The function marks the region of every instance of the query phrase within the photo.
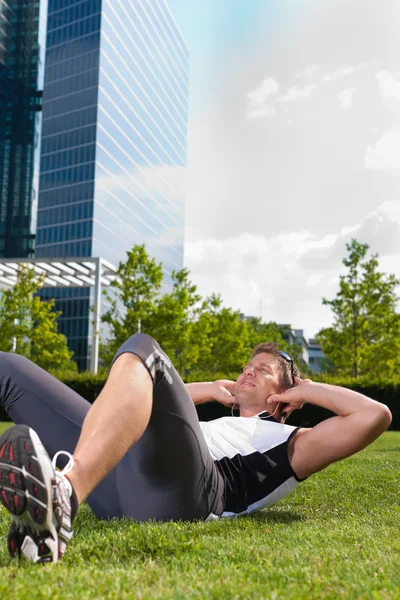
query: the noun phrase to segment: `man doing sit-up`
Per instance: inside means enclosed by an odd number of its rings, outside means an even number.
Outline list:
[[[357,452],[375,440],[391,423],[391,414],[387,407],[356,392],[330,385],[300,379],[298,370],[291,357],[272,343],[258,345],[236,382],[224,380],[185,385],[168,358],[154,339],[144,334],[136,334],[128,339],[116,354],[105,386],[92,406],[76,393],[30,361],[16,354],[0,353],[0,402],[17,426],[9,429],[0,437],[0,501],[14,518],[7,541],[10,553],[37,562],[58,561],[72,535],[72,523],[79,505],[86,499],[97,518],[130,517],[138,521],[157,520],[208,520],[245,514],[270,505],[289,494],[303,480],[334,462]],[[305,401],[326,408],[337,414],[312,428],[295,428],[284,423],[287,413],[302,406]],[[240,409],[240,417],[223,417],[209,422],[199,423],[194,405],[213,400]],[[58,458],[63,470],[55,469]]]

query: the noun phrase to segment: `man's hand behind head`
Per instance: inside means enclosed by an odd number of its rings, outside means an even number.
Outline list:
[[[302,408],[307,399],[307,392],[309,388],[313,383],[310,379],[303,380],[295,376],[296,387],[285,390],[282,394],[273,394],[268,398],[267,403],[270,404],[277,402],[279,402],[287,405],[281,409],[281,413],[287,416],[294,410]]]
[[[217,401],[226,406],[231,407],[235,404],[235,388],[236,382],[229,380],[225,380],[217,380],[212,383],[212,398]]]

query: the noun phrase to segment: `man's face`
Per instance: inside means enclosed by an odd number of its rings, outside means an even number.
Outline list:
[[[279,377],[279,365],[277,357],[267,353],[260,353],[252,358],[244,368],[242,373],[237,379],[235,391],[235,399],[237,404],[263,404],[271,394],[281,392]]]

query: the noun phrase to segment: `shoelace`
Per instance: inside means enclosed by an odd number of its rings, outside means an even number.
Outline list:
[[[52,465],[55,472],[56,476],[62,478],[63,481],[67,488],[70,497],[72,493],[72,486],[68,478],[64,476],[73,469],[74,465],[74,458],[69,452],[65,451],[58,451],[54,456],[52,460]],[[62,455],[67,456],[69,460],[66,466],[61,470],[57,470],[56,466],[58,457]]]

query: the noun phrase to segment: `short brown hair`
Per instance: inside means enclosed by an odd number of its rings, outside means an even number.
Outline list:
[[[259,344],[253,349],[252,358],[261,353],[267,353],[272,355],[277,358],[280,369],[280,384],[285,390],[295,386],[292,376],[292,371],[290,362],[281,355],[278,343],[274,342],[267,342]],[[301,373],[297,365],[293,361],[293,377],[301,377]]]

